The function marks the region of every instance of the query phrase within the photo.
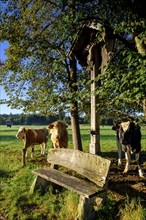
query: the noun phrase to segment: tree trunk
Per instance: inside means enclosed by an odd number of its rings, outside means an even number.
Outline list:
[[[143,41],[136,36],[135,39],[135,41],[138,52],[139,53],[143,55],[145,55],[146,53],[146,36],[144,39],[144,41]],[[146,121],[146,96],[143,100],[143,107],[144,117]]]
[[[77,90],[77,85],[76,87],[77,79],[76,66],[76,62],[75,58],[71,58],[70,61],[70,86],[71,101],[70,105],[71,117],[72,135],[73,141],[74,149],[83,151],[82,150],[82,147],[80,131],[79,123],[78,110],[78,103],[74,96],[74,95]]]
[[[146,122],[146,97],[143,101],[143,105],[144,117],[144,118]]]

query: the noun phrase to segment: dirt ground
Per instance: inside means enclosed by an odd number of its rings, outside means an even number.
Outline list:
[[[125,164],[124,155],[123,156],[122,165],[120,168],[117,164],[117,154],[113,153],[114,154],[110,153],[109,158],[112,161],[109,176],[109,193],[112,198],[118,201],[124,199],[128,196],[131,199],[135,197],[139,197],[144,201],[145,207],[146,205],[146,152],[142,152],[141,157],[141,162],[143,170],[145,174],[145,178],[144,179],[139,177],[136,163],[133,157],[131,161],[130,169],[127,174],[124,174],[122,173],[124,169]]]

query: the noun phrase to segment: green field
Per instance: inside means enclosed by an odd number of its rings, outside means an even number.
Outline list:
[[[21,159],[23,143],[15,137],[19,126],[12,126],[10,129],[5,126],[0,126],[0,219],[9,220],[23,219],[48,220],[73,220],[75,211],[77,206],[78,196],[64,189],[60,194],[59,192],[53,193],[51,187],[43,196],[36,192],[33,196],[29,193],[30,187],[33,181],[34,177],[31,171],[39,167],[43,167],[47,166],[47,160],[46,162],[47,152],[45,156],[40,155],[40,146],[35,146],[34,158],[30,158],[31,152],[29,148],[28,152],[28,156],[26,160],[27,166],[22,168],[21,163]],[[116,144],[114,131],[112,131],[111,126],[101,126],[101,151],[106,153],[107,152],[116,152]],[[88,133],[91,127],[83,125],[81,127],[81,132],[83,149],[87,153],[89,149],[90,137]],[[146,131],[142,128],[142,150],[146,152]],[[73,145],[71,135],[71,129],[70,125],[68,129],[69,137],[69,148],[73,148]],[[102,210],[103,213],[110,211],[111,207],[113,207],[115,203],[112,201],[108,206],[107,210]],[[48,145],[48,149],[51,148],[51,141],[49,138]],[[27,126],[33,128],[39,128],[35,126]],[[98,219],[106,219],[101,217]],[[110,214],[108,219],[111,219]]]

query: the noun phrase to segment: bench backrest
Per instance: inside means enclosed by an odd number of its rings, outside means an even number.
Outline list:
[[[106,182],[108,175],[111,162],[111,161],[100,156],[88,153],[83,152],[78,150],[68,149],[50,149],[48,153],[47,162],[55,165],[59,165],[70,169],[75,171],[81,175],[82,175],[99,186],[102,187],[106,184]]]

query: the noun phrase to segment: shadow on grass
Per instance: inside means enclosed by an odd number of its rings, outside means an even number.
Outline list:
[[[4,170],[0,170],[0,177],[5,178],[9,178],[11,176],[11,172],[9,171]]]
[[[13,135],[6,135],[8,136],[4,135],[0,135],[1,142],[2,141],[7,141],[7,142],[12,140],[16,140],[17,142],[17,138]]]
[[[9,128],[11,129],[0,130],[0,133],[4,133],[15,132],[17,133],[17,131],[18,130],[14,129]]]

